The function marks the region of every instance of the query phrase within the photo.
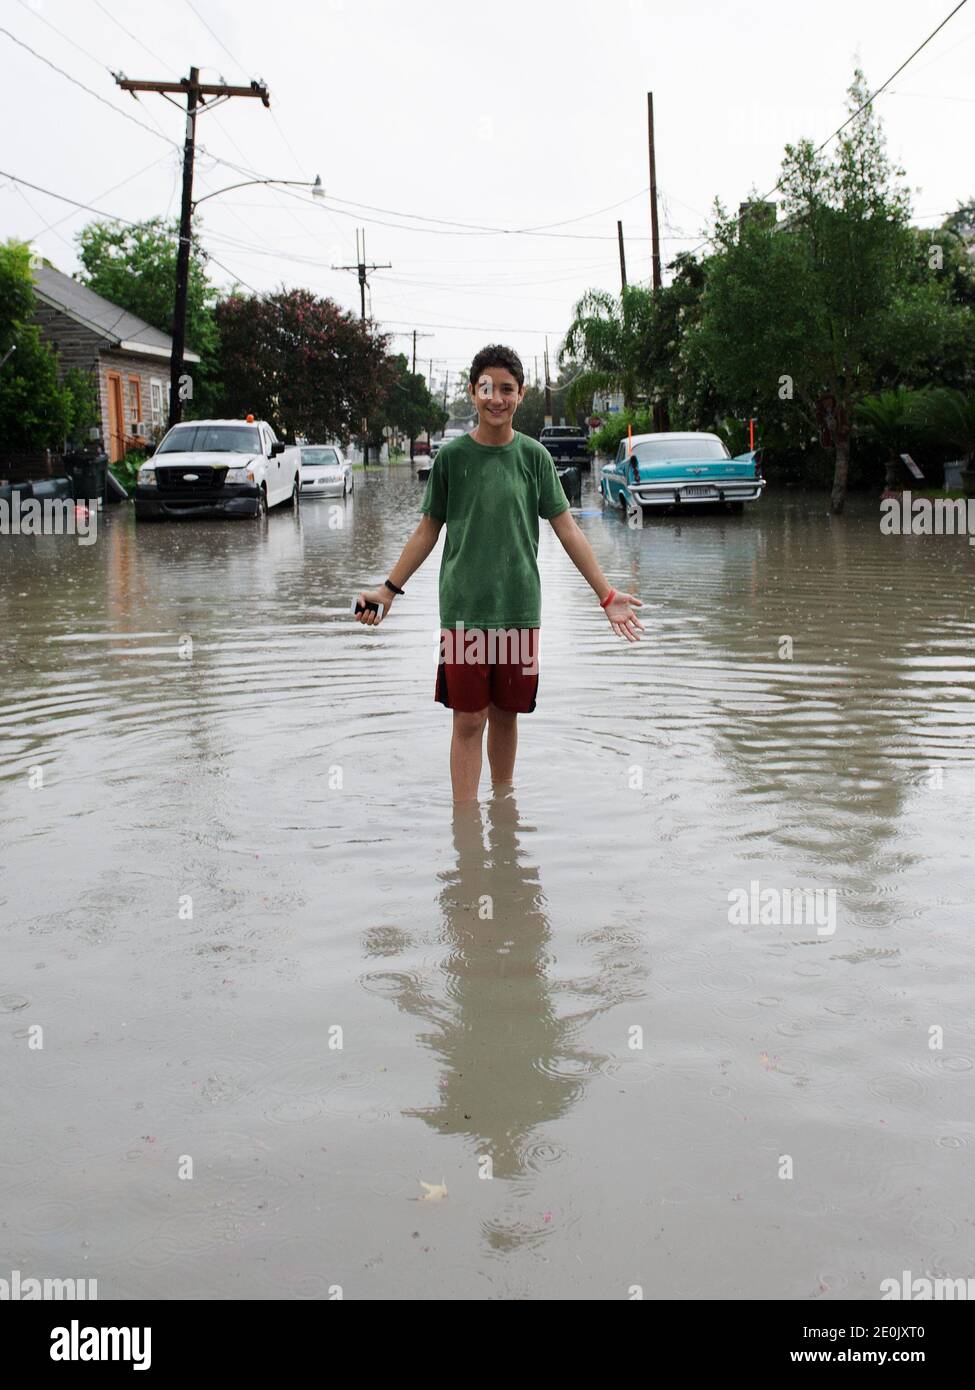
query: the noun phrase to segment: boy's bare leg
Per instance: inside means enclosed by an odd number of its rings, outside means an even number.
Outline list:
[[[513,777],[517,748],[517,713],[503,710],[491,703],[488,709],[488,756],[491,773],[492,783],[510,783]]]
[[[488,708],[477,712],[454,711],[450,758],[450,768],[454,803],[476,800],[482,764],[483,731],[488,715]]]

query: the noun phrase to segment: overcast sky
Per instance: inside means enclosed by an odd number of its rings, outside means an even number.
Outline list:
[[[516,4],[389,0],[0,0],[3,28],[102,98],[101,102],[0,33],[4,69],[2,170],[123,219],[178,215],[183,118],[161,95],[136,100],[116,88],[109,69],[134,77],[177,80],[195,63],[209,80],[264,80],[272,94],[270,111],[254,99],[234,99],[197,122],[196,198],[250,176],[323,182],[328,197],[314,203],[307,191],[247,187],[206,202],[198,223],[218,285],[237,279],[256,290],[303,285],[359,312],[357,277],[329,266],[354,262],[356,227],[365,227],[367,260],[392,264],[370,277],[372,314],[402,351],[411,347],[410,329],[419,329],[418,366],[455,378],[485,341],[507,341],[522,354],[530,375],[548,334],[552,356],[586,287],[619,288],[616,218],[623,219],[629,279],[648,279],[650,271],[646,92],[654,92],[662,256],[698,245],[717,195],[727,208],[776,184],[785,142],[825,138],[844,120],[846,87],[858,62],[874,90],[952,10],[955,0],[822,0],[806,6],[774,0],[601,0],[523,0]],[[931,227],[975,192],[970,153],[975,146],[975,3],[968,3],[877,101],[892,157],[905,168],[917,223]],[[78,269],[73,236],[92,215],[0,177],[2,234],[26,239],[65,272]],[[483,234],[469,228],[548,228],[549,235]]]

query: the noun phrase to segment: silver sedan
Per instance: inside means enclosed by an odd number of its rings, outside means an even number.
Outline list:
[[[346,460],[339,446],[303,445],[300,449],[301,460],[300,475],[302,496],[350,496],[354,490],[353,466]]]

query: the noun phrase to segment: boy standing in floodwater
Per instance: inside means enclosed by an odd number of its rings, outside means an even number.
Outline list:
[[[636,642],[643,625],[632,608],[642,606],[640,598],[616,591],[607,581],[590,545],[573,518],[551,455],[539,442],[514,430],[512,420],[525,392],[523,365],[513,349],[491,344],[474,356],[467,389],[477,409],[478,423],[473,432],[442,444],[433,463],[420,510],[424,515],[383,585],[357,595],[360,605],[370,601],[380,606],[356,615],[363,625],[377,625],[390,611],[395,597],[435,547],[442,525],[448,527],[439,580],[441,647],[434,698],[454,712],[450,764],[454,802],[476,801],[482,762],[483,731],[488,725],[488,755],[493,785],[511,783],[515,763],[518,714],[532,712],[536,706],[541,595],[537,558],[539,516],[549,521],[570,559],[594,591],[616,634]]]

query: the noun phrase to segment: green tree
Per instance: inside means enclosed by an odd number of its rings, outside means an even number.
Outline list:
[[[43,342],[38,327],[30,322],[35,302],[30,266],[30,250],[26,244],[9,240],[0,247],[0,359],[13,349],[0,369],[0,447],[13,453],[63,447],[72,420],[72,398],[58,380],[58,367],[56,354]]]
[[[466,379],[452,398],[448,400],[446,413],[447,417],[446,424],[453,428],[459,428],[476,416],[476,408],[467,390],[467,384]],[[441,393],[440,399],[441,403],[443,398]]]
[[[527,385],[524,398],[517,408],[514,420],[514,429],[537,440],[544,424],[545,410],[545,397],[543,388]]]
[[[587,409],[597,391],[621,391],[628,409],[649,389],[649,346],[652,340],[652,309],[650,292],[639,286],[627,286],[618,297],[599,289],[588,289],[575,306],[574,316],[558,357],[561,367],[575,360],[580,369],[567,398],[571,410]]]
[[[885,390],[860,400],[855,410],[854,417],[858,431],[878,444],[884,454],[885,482],[887,488],[895,487],[901,470],[899,460],[900,453],[909,451],[919,433],[920,398],[922,394],[902,387]]]
[[[218,303],[216,313],[222,352],[222,388],[220,411],[230,417],[252,413],[269,421],[281,437],[300,436],[317,443],[334,437],[346,442],[361,430],[361,421],[377,409],[391,378],[384,335],[374,333],[356,316],[304,289],[283,289],[272,294],[255,295],[232,294]]]
[[[943,226],[957,234],[968,247],[975,245],[975,199],[970,199],[965,203],[960,203],[957,209],[945,219]]]
[[[697,344],[731,413],[789,416],[797,438],[828,426],[834,458],[831,507],[841,513],[848,489],[851,436],[856,405],[884,381],[884,362],[922,361],[943,332],[950,311],[941,289],[916,275],[916,243],[907,224],[909,208],[906,190],[896,182],[904,171],[891,168],[862,73],[858,69],[848,93],[853,117],[830,161],[807,140],[786,148],[781,183],[786,221],[774,230],[755,220],[719,219],[716,237],[721,251],[710,263]]]
[[[178,224],[155,217],[132,227],[98,221],[87,224],[77,235],[79,254],[84,269],[83,282],[95,292],[169,335],[172,330],[176,276]],[[204,418],[212,414],[220,393],[219,374],[219,342],[215,318],[216,290],[208,278],[205,252],[195,238],[191,250],[187,299],[186,346],[201,356],[201,363],[193,370],[193,396],[185,405],[186,418]]]
[[[426,431],[432,432],[442,427],[448,418],[440,402],[432,396],[422,375],[411,373],[406,355],[399,354],[387,359],[382,386],[382,396],[369,417],[369,443],[378,447],[384,439],[384,431],[389,427],[413,441]]]
[[[917,418],[925,434],[939,445],[960,452],[970,471],[975,463],[975,393],[945,388],[934,388],[921,397],[916,413]]]

